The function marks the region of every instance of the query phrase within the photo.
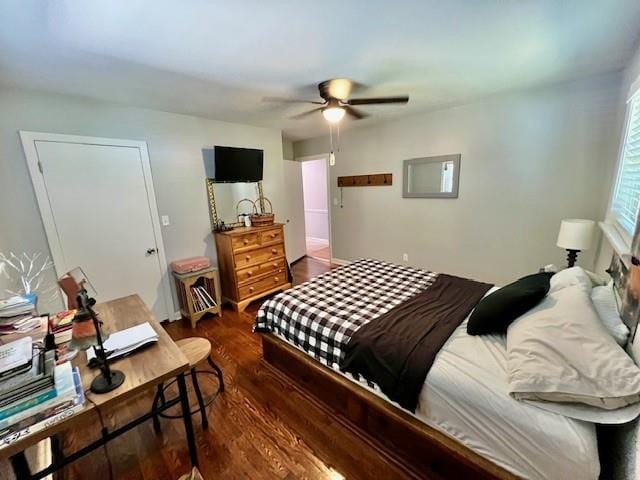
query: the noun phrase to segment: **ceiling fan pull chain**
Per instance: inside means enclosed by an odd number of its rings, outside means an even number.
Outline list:
[[[330,135],[330,146],[329,165],[331,166],[335,166],[335,156],[334,152],[333,135],[333,125],[331,124],[329,125]]]

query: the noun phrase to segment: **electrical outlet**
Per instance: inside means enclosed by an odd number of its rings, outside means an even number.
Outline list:
[[[404,262],[408,262],[409,261],[409,257],[408,253],[403,253],[402,258]]]
[[[162,215],[161,220],[163,226],[169,226],[170,224],[170,220],[168,215]]]

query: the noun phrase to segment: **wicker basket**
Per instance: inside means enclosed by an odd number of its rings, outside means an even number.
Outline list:
[[[269,226],[274,224],[274,216],[272,204],[270,200],[265,197],[257,199],[254,203],[254,213],[250,215],[251,222],[252,226]],[[261,199],[269,204],[270,213],[264,213],[258,214],[257,211],[256,203],[260,201]]]
[[[251,200],[247,198],[243,198],[237,203],[236,208],[236,219],[238,220],[238,224],[243,223],[240,218],[239,208],[242,203],[244,202],[248,202],[251,206],[252,212],[253,213],[248,216],[251,216],[257,212],[255,203]]]

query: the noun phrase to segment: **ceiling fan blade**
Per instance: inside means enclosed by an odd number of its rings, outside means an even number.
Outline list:
[[[381,97],[367,98],[351,99],[344,102],[348,105],[358,105],[381,104],[386,104],[397,103],[406,104],[409,100],[409,96],[397,96],[395,97]]]
[[[262,102],[286,103],[301,103],[316,104],[321,105],[325,103],[325,102],[307,100],[303,99],[297,99],[281,97],[266,96],[262,98]]]
[[[347,114],[354,118],[356,120],[362,119],[368,117],[369,115],[359,110],[347,105],[346,105],[341,108],[344,108]]]
[[[301,119],[313,114],[318,111],[321,111],[323,107],[318,107],[311,110],[289,117],[291,119]]]

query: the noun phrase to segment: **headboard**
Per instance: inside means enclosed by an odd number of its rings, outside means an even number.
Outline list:
[[[600,478],[618,480],[640,478],[640,419],[625,424],[617,425],[598,426],[598,436],[599,450],[602,470]],[[611,276],[616,290],[621,303],[619,308],[621,317],[630,330],[630,335],[627,350],[638,363],[637,355],[633,356],[632,351],[637,349],[633,344],[640,344],[640,334],[636,334],[640,316],[640,268],[638,243],[640,235],[636,234],[632,250],[633,255],[631,264],[628,268],[618,255],[614,254],[608,272]]]
[[[621,317],[624,322],[630,329],[629,343],[631,344],[634,340],[640,317],[640,263],[635,252],[631,260],[631,264],[628,268],[617,254],[613,255],[610,267],[607,271],[613,279],[614,288],[618,295],[620,302],[619,309]]]

